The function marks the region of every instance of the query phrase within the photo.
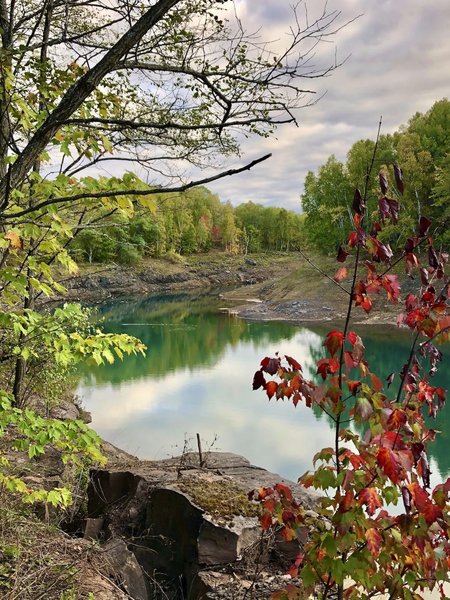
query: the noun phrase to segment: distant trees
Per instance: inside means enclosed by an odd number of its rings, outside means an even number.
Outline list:
[[[437,239],[443,241],[449,237],[448,229],[450,190],[450,102],[446,98],[435,103],[425,114],[417,113],[395,134],[380,135],[374,168],[368,182],[368,220],[374,222],[379,220],[377,204],[378,172],[388,164],[397,163],[401,166],[406,187],[401,201],[402,227],[391,223],[385,227],[380,237],[389,242],[393,248],[402,248],[406,238],[413,229],[418,217],[425,214],[437,224]],[[350,212],[355,186],[364,189],[375,142],[369,139],[357,141],[349,150],[345,164],[338,161],[332,155],[317,173],[310,172],[306,175],[304,190],[301,200],[305,216],[305,234],[310,245],[324,252],[334,252],[352,226]],[[390,195],[396,192],[389,190]]]
[[[97,218],[101,224],[83,227],[71,245],[71,254],[78,260],[86,262],[118,262],[122,264],[132,264],[145,256],[160,257],[170,253],[184,255],[205,252],[214,247],[226,251],[243,254],[268,250],[291,251],[299,248],[302,240],[304,216],[282,208],[266,207],[250,202],[242,204],[235,208],[229,203],[222,203],[218,197],[204,186],[181,193],[154,195],[154,204],[150,211],[136,211],[128,216],[115,213],[106,218],[104,210],[98,212]]]

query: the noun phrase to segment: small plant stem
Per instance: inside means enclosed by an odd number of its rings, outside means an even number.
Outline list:
[[[400,398],[405,382],[411,366],[412,361],[416,352],[416,344],[420,334],[420,331],[417,331],[414,337],[409,356],[404,375],[400,382],[399,387],[396,398],[397,404],[400,400]]]
[[[344,352],[345,344],[351,318],[354,292],[357,278],[361,248],[361,243],[358,243],[356,251],[351,288],[349,295],[349,299],[345,323],[343,333],[343,342],[340,350],[338,383],[342,398],[343,391],[342,387],[343,381]],[[365,180],[364,192],[363,196],[364,202],[364,206],[367,206],[367,197],[369,188],[370,176],[372,172],[375,160],[380,134],[382,122],[382,118],[380,116],[375,144],[370,164],[368,168]],[[336,469],[337,476],[339,476],[341,468],[339,457],[339,452],[340,448],[339,441],[339,437],[341,421],[342,408],[336,416],[335,439]],[[338,584],[337,589],[337,596],[338,600],[343,600],[344,594],[344,588],[343,584]],[[342,552],[342,562],[346,563],[347,554]],[[365,216],[361,215],[361,221]]]
[[[324,591],[322,596],[322,600],[327,600],[329,589],[330,591],[331,585],[331,578],[332,580],[331,573],[328,576]]]
[[[203,467],[204,463],[202,451],[201,441],[199,433],[196,434],[198,450],[199,460],[199,466],[202,467]]]

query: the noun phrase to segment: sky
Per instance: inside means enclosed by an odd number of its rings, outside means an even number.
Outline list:
[[[256,138],[244,141],[242,158],[227,164],[227,168],[241,165],[272,151],[273,157],[250,171],[215,182],[207,186],[224,201],[230,201],[234,206],[247,201],[301,211],[300,197],[308,170],[316,171],[332,153],[342,162],[353,143],[360,139],[375,138],[380,115],[383,120],[382,133],[392,133],[417,112],[426,112],[437,99],[450,98],[450,0],[328,0],[328,11],[340,10],[342,23],[360,16],[335,35],[334,43],[327,43],[319,50],[317,60],[324,64],[333,62],[336,53],[339,62],[348,57],[344,64],[330,76],[310,82],[318,97],[325,94],[316,105],[302,109],[298,114],[299,127],[286,125],[278,129],[275,140]],[[261,37],[281,40],[292,22],[291,2],[287,0],[237,0],[237,10],[244,26],[262,27]],[[309,0],[309,14],[323,8],[322,0]],[[301,2],[299,12],[305,9]]]

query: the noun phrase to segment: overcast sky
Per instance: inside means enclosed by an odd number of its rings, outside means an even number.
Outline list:
[[[273,152],[273,158],[253,170],[209,185],[210,189],[217,193],[223,201],[229,200],[234,205],[247,201],[299,210],[304,178],[309,169],[315,171],[332,154],[342,161],[353,142],[363,138],[374,138],[380,115],[384,116],[382,133],[393,132],[416,112],[425,112],[435,101],[445,97],[450,98],[450,0],[328,0],[328,11],[341,10],[343,21],[362,15],[335,36],[335,45],[325,44],[319,59],[332,61],[336,50],[339,61],[350,55],[344,65],[327,78],[315,80],[313,84],[318,96],[326,92],[325,96],[314,106],[303,109],[299,114],[299,128],[289,125],[280,128],[273,140],[254,139],[245,143],[243,160],[249,161],[268,152]],[[237,0],[238,11],[244,25],[262,25],[262,36],[273,39],[288,31],[292,14],[289,0]],[[319,0],[309,0],[310,12],[322,9],[323,3]]]

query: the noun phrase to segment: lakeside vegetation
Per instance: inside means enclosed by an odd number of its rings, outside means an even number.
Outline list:
[[[71,255],[78,260],[85,262],[117,262],[123,264],[133,264],[145,256],[160,257],[170,254],[187,255],[218,249],[233,253],[243,253],[278,250],[283,251],[298,250],[302,244],[302,228],[303,216],[283,208],[266,207],[250,202],[242,204],[235,208],[229,203],[222,203],[218,197],[205,187],[199,187],[182,193],[158,194],[154,196],[150,210],[136,207],[130,215],[121,214],[103,218],[106,210],[99,210],[97,215],[90,218],[101,221],[101,225],[83,228],[71,244]]]

